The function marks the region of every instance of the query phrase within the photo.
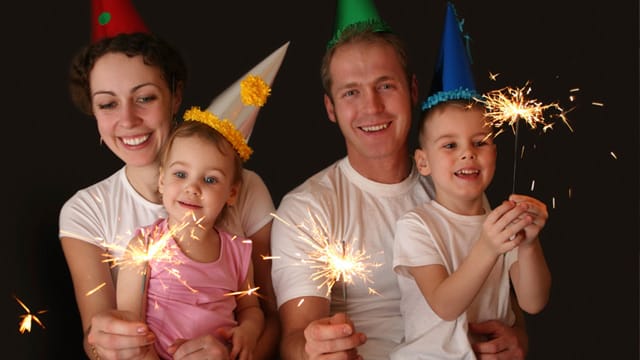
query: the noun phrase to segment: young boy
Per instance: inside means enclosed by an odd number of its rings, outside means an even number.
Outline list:
[[[391,355],[391,359],[476,359],[471,344],[479,340],[468,334],[468,324],[497,318],[510,326],[514,323],[515,317],[510,301],[510,281],[513,285],[519,308],[531,314],[541,311],[547,303],[551,279],[538,236],[548,217],[546,206],[541,202],[528,196],[514,194],[492,211],[484,193],[494,177],[497,152],[490,126],[486,122],[484,108],[475,99],[479,97],[475,89],[453,6],[449,3],[439,60],[430,95],[422,105],[423,115],[419,130],[420,148],[415,151],[415,163],[421,175],[432,177],[436,196],[402,216],[396,223],[393,267],[397,274],[401,293],[401,309],[405,326],[405,340]]]
[[[420,148],[415,151],[416,164],[421,175],[431,175],[436,191],[435,199],[427,202],[400,218],[397,223],[394,247],[394,269],[399,275],[399,282],[402,296],[401,307],[405,323],[405,342],[392,354],[392,358],[414,358],[420,354],[420,359],[475,359],[467,333],[468,323],[497,318],[511,325],[515,319],[510,304],[510,279],[513,284],[519,305],[526,313],[538,313],[545,305],[549,296],[550,276],[538,236],[548,216],[545,205],[536,199],[522,195],[511,195],[509,199],[491,211],[483,194],[495,174],[496,150],[489,127],[485,126],[484,113],[479,105],[456,100],[438,104],[427,113],[420,129]]]

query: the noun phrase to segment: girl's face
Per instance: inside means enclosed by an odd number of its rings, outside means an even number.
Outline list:
[[[188,220],[197,219],[202,219],[202,224],[215,224],[217,219],[225,204],[232,204],[236,197],[239,186],[234,178],[235,170],[234,151],[230,144],[222,153],[216,144],[197,136],[175,138],[169,151],[166,161],[161,170],[159,181],[159,189],[162,194],[163,203],[169,215],[170,223],[176,225]]]
[[[436,188],[436,199],[439,203],[452,210],[462,214],[471,215],[484,212],[483,207],[483,195],[492,180],[495,170],[497,152],[490,133],[491,128],[486,126],[483,112],[477,108],[467,109],[462,106],[449,105],[435,113],[424,123],[423,136],[421,140],[421,149],[416,150],[416,163],[419,170],[423,175],[431,175]]]
[[[112,152],[128,165],[137,166],[145,166],[156,162],[160,148],[169,135],[172,116],[178,108],[181,99],[177,95],[173,97],[159,67],[145,65],[141,56],[129,57],[121,53],[107,53],[96,61],[89,78],[93,112],[97,120],[98,130],[102,140]]]

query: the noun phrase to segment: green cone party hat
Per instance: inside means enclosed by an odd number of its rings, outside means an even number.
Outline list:
[[[332,39],[327,43],[327,48],[334,46],[344,31],[349,28],[358,26],[372,28],[378,32],[391,32],[391,28],[381,19],[375,6],[372,0],[338,0],[336,8],[336,20],[334,33]]]

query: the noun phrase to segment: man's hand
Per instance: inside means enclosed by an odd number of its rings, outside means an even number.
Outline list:
[[[524,360],[528,349],[528,337],[524,329],[519,327],[511,327],[500,321],[492,320],[479,323],[469,323],[469,331],[474,334],[482,335],[490,340],[473,344],[472,346],[478,360],[505,360],[509,359]]]
[[[347,359],[361,359],[357,352],[357,347],[367,342],[364,334],[355,332],[355,328],[353,324],[346,314],[342,313],[338,313],[329,318],[325,318],[313,321],[305,328],[304,335],[306,341],[305,348],[305,352],[310,360],[318,359],[327,354],[343,353],[347,355]]]

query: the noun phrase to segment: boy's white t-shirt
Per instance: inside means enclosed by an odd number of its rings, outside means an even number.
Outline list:
[[[510,305],[510,290],[509,269],[517,259],[517,248],[499,257],[492,271],[467,311],[454,321],[444,321],[431,309],[414,280],[405,268],[436,264],[443,265],[449,274],[453,273],[465,259],[479,236],[484,222],[490,210],[487,202],[485,214],[477,216],[466,216],[453,213],[432,199],[403,216],[397,223],[394,248],[394,269],[399,275],[399,284],[402,296],[401,307],[405,325],[405,343],[396,349],[392,355],[391,359],[475,359],[468,335],[468,322],[479,322],[496,319],[511,325],[515,323],[515,316]]]

